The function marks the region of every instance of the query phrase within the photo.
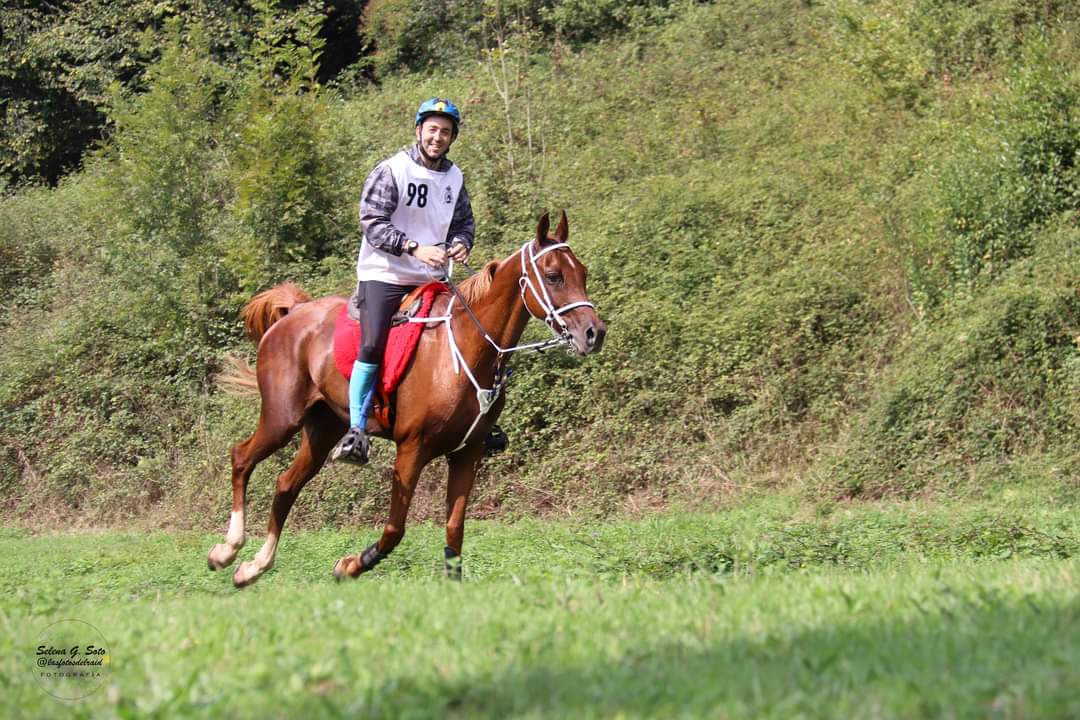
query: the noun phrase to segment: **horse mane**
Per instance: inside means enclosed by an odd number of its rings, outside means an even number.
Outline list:
[[[310,301],[311,297],[294,283],[283,283],[258,294],[251,299],[241,312],[246,334],[257,345],[271,325],[286,315],[293,306]]]
[[[482,269],[460,283],[457,287],[469,305],[484,298],[490,290],[499,261],[493,261],[486,263]]]

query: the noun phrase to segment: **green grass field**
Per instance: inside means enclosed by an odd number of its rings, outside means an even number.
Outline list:
[[[0,714],[4,717],[672,717],[1059,718],[1080,716],[1080,523],[1070,511],[904,505],[862,506],[804,518],[783,502],[767,499],[750,508],[715,514],[572,525],[545,523],[471,523],[466,540],[466,581],[459,585],[441,580],[441,527],[414,524],[399,551],[370,575],[338,586],[330,575],[336,558],[367,545],[376,532],[311,531],[285,534],[275,569],[249,590],[233,590],[229,573],[210,573],[203,558],[217,534],[174,533],[34,536],[15,528],[0,532]],[[34,653],[44,628],[63,618],[88,622],[105,636],[111,660],[100,689],[78,702],[56,701],[37,683]],[[240,557],[253,555],[260,539],[252,537]]]

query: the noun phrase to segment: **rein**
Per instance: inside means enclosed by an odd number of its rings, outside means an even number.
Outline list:
[[[503,348],[488,333],[450,276],[452,264],[442,281],[450,288],[453,295],[443,316],[418,319],[410,318],[408,322],[425,323],[445,322],[455,373],[460,373],[462,367],[475,390],[480,411],[461,442],[452,452],[456,452],[465,446],[482,417],[486,415],[498,398],[510,377],[510,370],[502,371],[500,367],[503,356],[522,350],[531,349],[539,352],[558,345],[572,346],[572,339],[562,315],[578,307],[589,307],[595,310],[595,306],[587,300],[573,302],[558,308],[554,306],[537,264],[538,259],[549,252],[569,248],[568,243],[557,243],[546,247],[538,253],[532,252],[532,240],[524,244],[520,251],[522,272],[519,282],[521,300],[530,316],[544,321],[554,337],[549,340]],[[496,370],[493,387],[486,389],[481,387],[461,352],[455,339],[451,322],[455,300],[459,301],[486,341],[497,351]],[[544,312],[542,317],[533,313],[529,306],[526,295],[526,290],[531,291],[534,299]],[[539,293],[529,274],[529,268],[526,264],[526,251],[528,251],[529,262],[541,289]]]

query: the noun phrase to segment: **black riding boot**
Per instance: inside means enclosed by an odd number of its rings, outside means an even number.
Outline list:
[[[509,442],[508,437],[504,431],[498,425],[493,425],[490,431],[484,441],[487,455],[491,456],[502,452],[506,450]]]

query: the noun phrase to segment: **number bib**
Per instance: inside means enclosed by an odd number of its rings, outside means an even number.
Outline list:
[[[418,164],[403,150],[383,162],[391,170],[398,193],[397,206],[390,218],[392,225],[420,245],[438,245],[446,242],[463,179],[460,169],[454,164],[445,172],[432,171]],[[402,285],[418,285],[432,280],[432,271],[411,255],[394,256],[374,249],[365,240],[362,244],[357,264],[358,280],[373,280]]]

